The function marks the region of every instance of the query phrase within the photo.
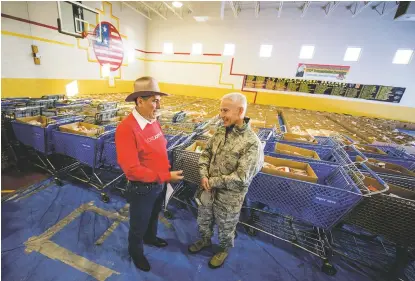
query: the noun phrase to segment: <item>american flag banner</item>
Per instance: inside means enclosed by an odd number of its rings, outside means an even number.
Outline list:
[[[93,47],[95,55],[98,61],[102,66],[108,64],[110,65],[110,70],[115,71],[120,68],[122,64],[124,55],[124,50],[123,46],[122,39],[118,31],[111,23],[107,22],[101,22],[101,42],[97,41],[94,41]],[[100,30],[98,24],[95,29],[95,34],[99,39]]]

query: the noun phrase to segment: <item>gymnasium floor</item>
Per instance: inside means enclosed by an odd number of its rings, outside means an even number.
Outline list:
[[[137,270],[129,258],[127,250],[128,214],[124,209],[126,204],[124,199],[115,195],[111,197],[110,203],[102,203],[96,191],[68,183],[61,187],[57,186],[50,180],[46,180],[26,190],[19,195],[2,203],[2,279],[10,281],[61,280],[69,281],[92,280],[218,280],[297,280],[327,280],[352,281],[386,280],[382,274],[337,257],[332,261],[338,271],[335,276],[328,276],[320,270],[321,260],[284,242],[272,240],[261,234],[256,237],[249,237],[242,227],[238,228],[238,236],[235,247],[223,268],[212,270],[206,265],[213,251],[207,250],[197,255],[188,255],[186,246],[197,237],[197,227],[194,215],[189,210],[176,208],[174,203],[169,208],[174,212],[174,219],[168,220],[161,215],[159,222],[159,234],[169,242],[169,246],[163,250],[146,246],[145,251],[152,266],[152,272],[146,273]],[[107,233],[110,226],[113,232]]]

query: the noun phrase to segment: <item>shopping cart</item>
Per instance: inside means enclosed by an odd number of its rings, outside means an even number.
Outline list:
[[[44,95],[40,98],[43,99],[48,99],[59,100],[63,100],[65,99],[65,95],[61,94],[63,95]]]
[[[316,140],[316,142],[314,143],[306,143],[293,140],[285,140],[284,137],[284,133],[282,134],[274,134],[276,135],[268,140],[272,142],[278,141],[278,142],[290,144],[291,143],[297,143],[313,145],[328,146],[334,146],[338,145],[338,142],[332,137],[313,136],[312,138]]]
[[[186,117],[186,112],[182,111],[175,113],[172,119],[172,122],[175,123],[183,121]]]
[[[332,253],[332,249],[326,234],[347,215],[364,198],[381,194],[388,191],[389,186],[364,164],[361,164],[368,172],[384,189],[376,191],[369,190],[363,183],[363,178],[356,167],[313,163],[309,163],[319,178],[316,184],[288,178],[260,173],[255,177],[249,188],[246,198],[253,202],[260,202],[266,206],[261,209],[244,207],[253,212],[248,221],[240,222],[247,227],[264,233],[276,238],[290,243],[323,259],[323,265],[322,270],[328,274],[333,275],[337,272],[327,259]]]
[[[52,99],[31,99],[27,102],[27,106],[39,106],[44,109],[46,109],[55,107],[55,104],[56,100]]]
[[[263,141],[267,141],[274,137],[276,133],[275,134],[276,130],[275,127],[273,128],[259,128],[259,130],[257,134],[260,140]]]
[[[25,106],[21,107],[16,105],[8,106],[2,106],[1,119],[2,137],[7,143],[3,144],[9,154],[8,160],[12,160],[11,162],[16,165],[18,169],[22,168],[18,166],[23,162],[19,162],[19,151],[20,143],[15,137],[12,125],[12,121],[17,118],[33,116],[40,115],[42,109],[38,106],[29,107]]]
[[[56,107],[51,109],[43,109],[42,111],[42,115],[50,117],[55,116],[75,115],[82,115],[81,113],[86,104],[80,103],[78,104],[74,104],[66,105],[68,104],[60,105],[56,105]]]
[[[68,156],[79,161],[82,165],[73,168],[68,171],[67,175],[75,179],[94,187],[101,192],[101,199],[105,202],[109,202],[109,196],[105,190],[113,185],[125,175],[121,172],[116,170],[114,175],[107,170],[100,169],[103,165],[101,158],[105,140],[112,138],[115,132],[114,128],[109,126],[103,134],[92,136],[87,136],[58,131],[60,130],[53,131],[53,141],[56,153]],[[110,159],[106,158],[106,161],[111,161]]]
[[[46,119],[46,123],[44,127],[34,125],[22,122],[19,119],[12,121],[12,127],[16,138],[20,143],[29,148],[32,149],[36,160],[33,164],[38,167],[46,171],[54,176],[56,181],[60,184],[58,176],[64,170],[71,167],[64,167],[64,169],[57,169],[50,159],[50,157],[54,152],[52,137],[52,131],[57,129],[58,126],[81,121],[83,117],[75,116],[65,116],[63,117],[58,117]]]
[[[97,105],[97,109],[100,111],[105,111],[113,109],[116,109],[118,104],[117,102],[104,102],[106,103],[101,103]]]
[[[385,264],[377,262],[373,265],[378,266],[377,270],[384,270],[389,272],[390,280],[396,280],[401,270],[408,262],[408,251],[415,249],[415,224],[413,222],[415,215],[415,185],[410,189],[402,188],[392,184],[391,185],[387,178],[383,178],[389,183],[389,189],[387,192],[363,198],[362,202],[345,217],[344,223],[360,227],[369,232],[371,234],[356,238],[353,234],[354,240],[363,239],[368,240],[372,244],[385,246],[383,242],[392,243],[392,249],[378,247],[378,260],[389,261]],[[335,247],[340,243],[334,234],[331,243],[336,253],[363,264],[373,266],[370,262],[367,258],[367,253],[370,253],[367,248],[363,248],[356,243],[346,248],[340,249]],[[354,252],[350,253],[350,249],[356,249]],[[335,229],[334,232],[339,232],[339,229]]]
[[[415,161],[415,157],[412,155],[406,152],[404,148],[398,146],[388,145],[366,145],[373,148],[376,148],[386,154],[374,153],[373,153],[369,151],[362,151],[363,154],[369,158],[380,158],[378,159],[387,158],[396,158],[410,160]],[[356,153],[352,151],[348,151],[348,153],[352,156],[356,156]]]

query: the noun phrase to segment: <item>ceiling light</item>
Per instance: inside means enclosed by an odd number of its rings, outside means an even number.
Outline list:
[[[410,49],[399,49],[395,54],[394,58],[393,59],[393,64],[409,64],[410,61],[413,55],[413,53],[414,51]]]
[[[262,57],[271,57],[272,50],[273,46],[271,45],[261,45],[260,48],[260,52],[259,56]]]
[[[204,22],[208,20],[208,16],[194,16],[194,19],[198,22]]]
[[[177,8],[181,8],[183,5],[183,3],[177,1],[173,1],[175,2],[172,2],[172,5]]]
[[[303,45],[301,49],[299,58],[302,59],[312,59],[314,54],[314,49],[316,48],[312,45]]]

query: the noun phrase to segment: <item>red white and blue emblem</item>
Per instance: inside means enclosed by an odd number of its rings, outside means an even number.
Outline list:
[[[110,70],[115,71],[120,68],[122,64],[124,55],[124,50],[123,46],[122,39],[118,31],[111,23],[107,22],[101,22],[101,36],[102,42],[94,41],[93,47],[95,55],[98,61],[102,66],[108,64],[110,65]],[[99,39],[99,32],[100,34],[99,24],[95,28],[94,32]]]

